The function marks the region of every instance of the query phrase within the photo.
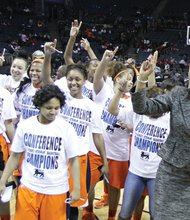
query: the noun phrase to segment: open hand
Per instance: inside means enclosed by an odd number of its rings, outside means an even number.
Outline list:
[[[78,20],[74,20],[71,25],[70,36],[71,37],[76,37],[78,35],[80,28],[82,24],[82,22],[81,20],[79,24]]]

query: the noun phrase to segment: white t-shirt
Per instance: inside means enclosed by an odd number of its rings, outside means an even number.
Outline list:
[[[66,93],[66,101],[67,99],[65,106],[61,109],[60,113],[66,121],[73,125],[82,145],[82,149],[80,149],[80,155],[83,155],[88,153],[90,149],[90,138],[92,133],[102,133],[102,123],[100,117],[100,112],[98,108],[94,102],[88,98],[85,97],[81,99],[77,99],[72,97],[69,93]]]
[[[82,89],[83,96],[84,96],[92,100],[93,100],[93,83],[92,83],[88,80],[86,80],[84,85]],[[62,77],[61,79],[55,81],[54,84],[58,86],[61,90],[65,92],[69,92],[68,86],[67,85],[67,81],[66,77]],[[113,82],[111,77],[107,77],[106,80],[106,84],[108,84],[112,89],[113,87]]]
[[[131,145],[130,164],[129,171],[139,176],[147,178],[155,178],[158,167],[161,160],[157,153],[162,146],[166,140],[169,134],[170,128],[170,114],[168,113],[158,118],[152,118],[145,115],[139,115],[132,112],[128,112],[123,109],[119,113],[118,118],[125,122],[129,128],[133,128],[132,142]]]
[[[80,143],[79,143],[73,127],[62,118],[57,116],[55,120],[49,124],[41,124],[38,120],[36,115],[25,120],[18,125],[14,139],[11,147],[11,151],[18,153],[25,152],[24,159],[22,165],[22,174],[21,183],[25,186],[34,191],[39,193],[52,195],[65,193],[69,190],[68,179],[68,159],[77,156],[79,153],[79,149]]]
[[[82,92],[84,96],[90,99],[92,99],[92,95],[93,83],[89,82],[91,81],[86,80],[84,85],[82,89]],[[67,81],[66,77],[62,77],[61,79],[55,81],[54,84],[58,86],[61,90],[67,93],[68,92],[69,92],[68,86],[67,85]]]
[[[5,120],[13,119],[16,118],[16,113],[14,108],[13,101],[12,97],[9,91],[5,89],[0,87],[0,134],[4,134],[6,130],[6,129],[4,124]]]
[[[129,146],[130,130],[126,128],[127,129],[123,129],[119,126],[118,122],[117,117],[108,112],[108,108],[110,101],[113,97],[114,96],[114,92],[110,85],[104,83],[104,85],[102,89],[97,95],[93,92],[93,98],[95,103],[98,105],[102,112],[101,117],[102,120],[104,125],[103,135],[104,137],[106,150],[106,154],[107,158],[112,159],[118,161],[125,161],[129,160]],[[126,108],[132,110],[132,105],[130,97],[129,99],[120,99],[119,106],[119,108]],[[97,153],[93,147],[92,145],[91,151],[95,153]]]
[[[93,83],[89,82],[91,81],[86,80],[84,85],[82,89],[82,92],[84,96],[92,100],[92,93],[93,87]]]
[[[67,92],[69,91],[67,84],[67,80],[65,76],[55,81],[54,84],[58,86],[62,91]]]
[[[32,99],[38,89],[39,88],[32,87],[34,86],[30,83],[28,84],[27,84],[23,91],[18,95],[20,96],[15,95],[14,104],[15,108],[17,112],[17,115],[20,115],[20,122],[32,116],[38,115],[39,111],[34,105]]]
[[[0,86],[4,88],[8,87],[12,89],[10,90],[11,94],[15,93],[16,89],[19,87],[20,83],[20,81],[15,81],[11,75],[8,75],[0,74]]]
[[[108,76],[106,78],[106,82],[105,80],[106,84],[108,84],[112,89],[114,87],[114,83],[113,82],[112,77]]]

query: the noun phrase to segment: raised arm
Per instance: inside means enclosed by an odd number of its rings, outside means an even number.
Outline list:
[[[0,66],[3,66],[3,63],[5,60],[4,56],[1,55],[0,58]]]
[[[55,51],[56,46],[57,42],[56,38],[54,41],[55,42],[46,42],[44,46],[44,52],[45,54],[44,61],[42,69],[42,80],[44,84],[48,84],[53,83],[53,79],[51,77],[51,61],[52,53],[56,52]]]
[[[190,64],[189,64],[188,77],[188,88],[190,88]]]
[[[151,57],[150,61],[152,64],[152,68],[153,70],[151,74],[149,75],[148,80],[148,88],[150,88],[156,85],[156,83],[155,70],[154,72],[155,69],[158,57],[158,51],[155,51],[153,56]]]
[[[97,58],[94,52],[91,47],[89,42],[86,38],[82,38],[81,41],[81,45],[87,52],[91,60],[96,59],[97,59]]]
[[[119,86],[116,92],[115,93],[115,94],[111,100],[109,104],[108,111],[113,115],[117,116],[119,113],[119,106],[118,108],[119,104],[120,98],[122,98],[123,94],[126,90],[127,85],[128,81],[127,79],[124,79],[119,82]]]
[[[74,20],[71,25],[70,36],[67,44],[66,47],[64,54],[64,56],[65,64],[69,65],[70,64],[74,64],[74,62],[72,56],[74,44],[76,40],[76,38],[79,32],[80,28],[82,24],[82,22],[79,23],[78,20]]]
[[[136,90],[135,90],[136,92],[141,90],[145,88],[146,88],[146,84],[148,83],[148,77],[152,74],[153,70],[153,66],[151,62],[148,60],[147,60],[143,62],[140,69],[139,74],[138,78],[137,76]]]
[[[0,66],[3,66],[3,62],[5,61],[5,55],[4,57],[5,51],[7,49],[4,48],[2,53],[0,57]]]
[[[103,76],[106,70],[106,69],[108,62],[112,60],[116,53],[118,49],[118,47],[116,47],[114,51],[108,50],[105,51],[101,60],[95,72],[93,81],[93,85],[95,93],[98,94],[103,87],[104,83],[104,81]]]

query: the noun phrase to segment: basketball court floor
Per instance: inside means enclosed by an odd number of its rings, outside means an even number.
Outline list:
[[[104,206],[106,207],[99,209],[95,209],[94,207],[94,212],[99,219],[100,220],[107,220],[108,218],[108,206]],[[104,190],[103,192],[103,181],[100,181],[96,186],[95,194],[95,198],[96,198],[94,202],[95,202],[99,199],[100,199],[103,194]],[[148,195],[145,200],[145,205],[143,213],[141,220],[149,220],[150,218],[148,211]],[[121,192],[121,196],[117,212],[117,216],[119,212],[121,207],[122,200],[123,190]],[[80,212],[79,220],[81,220],[81,214]]]

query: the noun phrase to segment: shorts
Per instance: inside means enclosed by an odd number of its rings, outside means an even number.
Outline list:
[[[73,207],[77,207],[81,206],[85,204],[88,198],[88,192],[90,185],[90,163],[87,155],[81,155],[83,156],[79,156],[80,168],[80,199],[82,199],[70,205]],[[69,182],[69,189],[70,193],[72,192],[73,188],[73,180],[71,170],[69,166],[69,175],[70,173]]]
[[[7,161],[10,154],[10,148],[11,144],[6,142],[6,141],[3,135],[0,135],[0,170],[4,170],[4,167]],[[15,176],[21,176],[21,170],[22,162],[24,158],[24,153],[21,157],[19,164],[18,169],[15,170],[13,174]]]
[[[110,180],[109,184],[114,187],[118,189],[124,188],[126,177],[128,173],[128,171],[129,161],[115,161],[117,160],[108,159],[108,164],[110,172]],[[91,184],[95,185],[98,182],[103,179],[102,173],[101,173],[99,169],[102,165],[103,167],[103,162],[100,156],[91,152],[89,152],[88,155],[89,155],[91,171]]]
[[[98,168],[102,166],[103,164],[103,162],[100,156],[90,151],[88,154],[90,162],[90,166],[91,178],[90,184],[93,185],[94,185],[99,182],[99,181],[103,179],[103,178],[102,174]]]
[[[20,219],[34,220],[39,219],[39,215],[41,220],[53,219],[60,220],[66,220],[69,213],[68,214],[69,207],[65,202],[65,201],[67,197],[67,193],[65,193],[57,195],[48,195],[35,192],[22,185],[20,185],[18,189],[18,193],[16,203],[16,208],[14,220],[22,220]]]
[[[125,183],[126,179],[128,173],[129,161],[115,161],[117,160],[108,159],[108,164],[110,172],[110,180],[109,184],[113,187],[119,189],[124,188]]]
[[[0,170],[3,171],[6,163],[9,157],[10,153],[10,143],[7,143],[7,142],[3,135],[1,133],[0,136]]]

